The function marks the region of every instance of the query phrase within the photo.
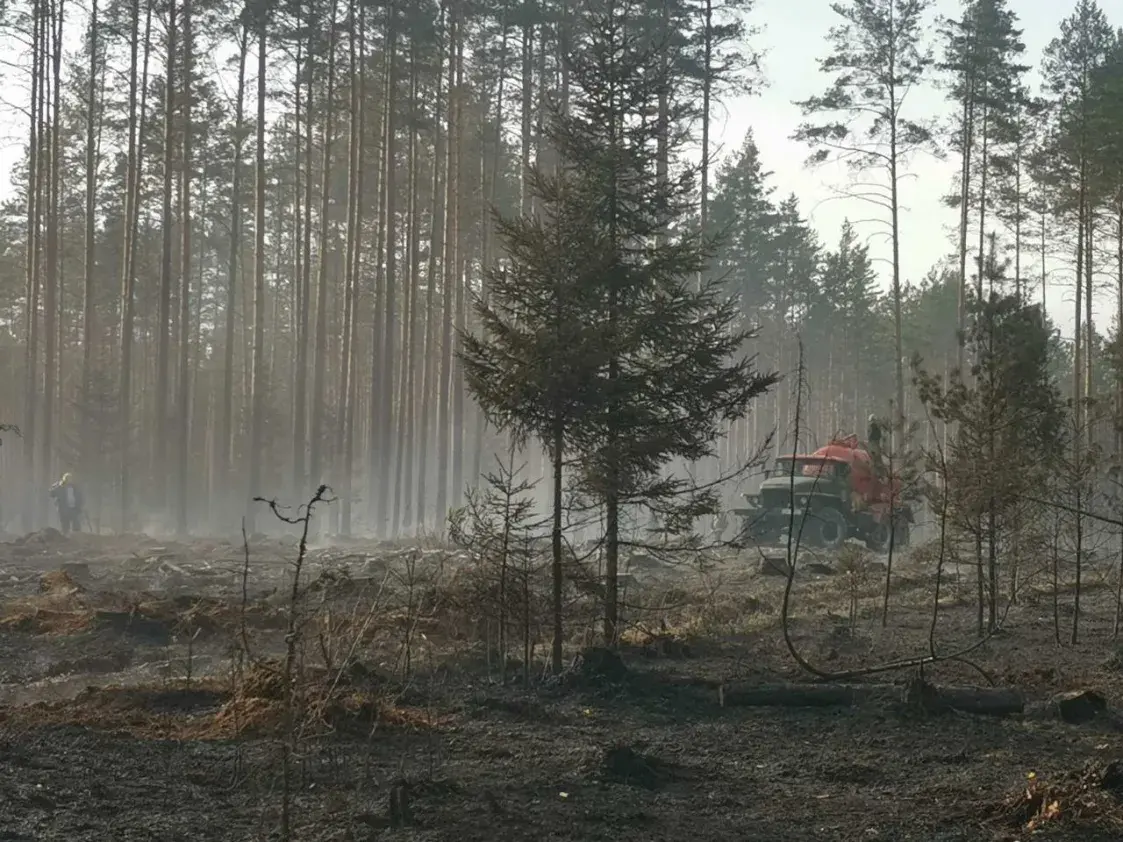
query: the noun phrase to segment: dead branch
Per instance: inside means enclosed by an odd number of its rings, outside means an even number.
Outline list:
[[[815,684],[725,685],[720,688],[720,699],[723,706],[736,707],[850,707],[878,698],[886,698],[917,705],[930,712],[953,710],[971,714],[1001,716],[1019,715],[1024,712],[1025,700],[1021,693],[1013,689],[945,686],[939,687],[915,679],[905,687],[889,684]]]

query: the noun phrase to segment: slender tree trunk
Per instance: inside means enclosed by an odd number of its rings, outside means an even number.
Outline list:
[[[446,157],[445,138],[441,130],[441,116],[440,111],[443,68],[438,62],[435,83],[433,128],[434,134],[429,249],[426,279],[426,317],[423,347],[425,351],[422,369],[422,385],[420,391],[420,408],[417,480],[417,507],[416,524],[419,535],[425,526],[427,515],[429,479],[428,472],[430,448],[434,441],[433,430],[433,398],[437,379],[436,356],[436,290],[438,267],[437,254],[443,251],[443,225],[445,192],[441,177],[441,166]],[[444,28],[446,12],[442,6],[439,30]],[[451,101],[451,90],[446,98],[446,109]]]
[[[958,333],[957,370],[964,371],[964,338],[966,334],[967,264],[968,221],[971,171],[971,157],[973,150],[974,104],[974,84],[972,72],[968,68],[965,72],[964,95],[961,135],[962,153],[960,185],[959,247],[958,251],[959,267],[959,284],[957,292],[957,327]]]
[[[313,114],[314,76],[313,53],[309,51],[304,66],[306,81],[304,105],[304,157],[303,216],[301,226],[302,241],[299,246],[302,256],[300,267],[300,303],[295,383],[293,430],[293,493],[300,496],[307,485],[306,469],[307,439],[307,390],[309,343],[309,318],[311,307],[311,268],[312,256],[311,243],[313,188]],[[312,23],[311,2],[307,20]],[[297,88],[301,85],[298,77]]]
[[[45,338],[46,342],[41,462],[44,486],[52,476],[54,459],[55,401],[62,405],[56,393],[61,384],[59,369],[60,333],[62,322],[60,313],[63,266],[60,257],[60,221],[61,135],[63,116],[61,106],[61,72],[65,0],[57,0],[57,5],[52,5],[52,22],[54,26],[52,50],[52,118],[50,134],[49,195],[46,240]]]
[[[96,312],[95,289],[96,249],[97,145],[97,92],[99,45],[98,38],[98,0],[91,0],[88,45],[90,56],[87,96],[86,162],[85,249],[83,303],[83,343],[82,405],[89,407],[90,389],[96,347],[100,345],[96,332]],[[135,54],[133,71],[135,74]]]
[[[351,119],[347,247],[346,251],[344,339],[341,360],[341,409],[340,418],[342,437],[340,450],[343,455],[343,479],[340,534],[347,537],[351,534],[353,509],[353,487],[354,424],[357,396],[356,339],[359,286],[362,186],[362,174],[364,166],[365,62],[361,46],[365,13],[358,11],[357,33],[353,30],[349,46],[351,65]],[[356,5],[352,3],[352,22],[356,17]],[[356,60],[356,43],[360,46]]]
[[[1095,243],[1095,216],[1096,210],[1089,201],[1086,213],[1087,232],[1085,236],[1085,264],[1084,275],[1085,291],[1084,295],[1086,330],[1086,378],[1085,397],[1090,404],[1098,398],[1094,377],[1095,343],[1096,339],[1093,316],[1093,259]],[[1090,413],[1087,418],[1087,440],[1090,445],[1096,445],[1098,437],[1097,413]]]
[[[383,438],[380,411],[376,410],[374,402],[385,400],[391,386],[385,383],[386,375],[379,354],[384,346],[383,332],[386,310],[386,257],[388,196],[384,188],[386,175],[385,138],[386,112],[390,104],[385,94],[387,77],[384,66],[382,90],[383,96],[378,112],[380,121],[374,133],[379,139],[380,156],[375,168],[376,176],[373,192],[377,198],[378,206],[375,239],[376,268],[374,274],[374,297],[371,322],[371,342],[370,393],[372,397],[367,426],[367,456],[368,520],[373,523],[377,515],[377,499],[384,489],[386,481],[379,468]]]
[[[1083,364],[1084,345],[1082,300],[1083,294],[1082,275],[1084,264],[1085,235],[1086,231],[1085,220],[1085,199],[1084,184],[1082,178],[1078,200],[1078,233],[1076,249],[1076,274],[1074,312],[1073,412],[1075,432],[1073,445],[1078,459],[1084,437]]]
[[[121,532],[127,532],[131,526],[132,430],[132,393],[136,266],[139,236],[140,200],[140,185],[143,162],[143,144],[139,142],[146,129],[147,86],[151,41],[152,2],[146,2],[146,14],[143,67],[139,84],[136,77],[137,27],[140,0],[134,0],[133,9],[134,18],[132,30],[129,108],[129,156],[123,257],[120,373],[119,396],[119,426],[121,437],[120,489],[121,501]],[[136,102],[138,87],[140,91],[139,116]]]
[[[351,315],[355,305],[354,255],[357,248],[356,217],[360,135],[358,113],[361,106],[359,99],[357,45],[358,12],[355,0],[350,0],[348,11],[350,30],[348,41],[349,81],[349,120],[344,285],[343,335],[340,345],[340,382],[335,434],[335,452],[340,455],[344,450],[344,440],[350,390],[352,352],[354,341]],[[352,510],[352,467],[344,461],[337,494],[340,499],[340,534],[347,537],[350,533]]]
[[[247,59],[249,46],[249,26],[244,23],[240,35],[238,61],[238,76],[236,96],[230,207],[231,211],[227,266],[227,279],[224,321],[222,419],[214,452],[215,457],[214,474],[224,494],[229,487],[234,449],[234,352],[236,344],[236,308],[239,270],[242,250],[242,175],[245,135],[244,115]]]
[[[984,301],[987,290],[984,285],[987,281],[986,238],[987,198],[989,154],[989,106],[982,104],[981,139],[979,176],[980,180],[978,245],[976,295],[979,301]],[[982,94],[985,101],[987,94],[987,86],[984,80]],[[991,278],[989,292],[993,292],[993,278]]]
[[[892,283],[894,330],[894,344],[896,383],[896,404],[894,416],[894,436],[904,436],[905,422],[905,397],[904,358],[902,328],[902,301],[900,253],[898,154],[898,127],[896,117],[890,121],[890,158],[889,162],[891,227],[893,271]],[[896,90],[890,89],[890,114],[897,115]],[[890,76],[894,73],[892,59],[890,65]],[[897,441],[893,446],[901,446],[902,442]]]
[[[463,372],[459,362],[460,338],[466,327],[466,294],[468,250],[465,235],[466,228],[462,221],[466,216],[466,183],[465,170],[462,160],[465,143],[464,124],[464,38],[458,33],[456,56],[456,90],[460,92],[455,101],[456,192],[456,202],[453,216],[454,228],[454,302],[455,323],[451,341],[452,394],[451,399],[451,483],[449,508],[459,507],[462,503],[464,487],[463,471],[466,436],[466,396]]]
[[[178,411],[179,416],[177,474],[178,483],[177,506],[177,535],[186,536],[188,529],[188,504],[189,490],[188,479],[191,429],[190,342],[191,218],[192,117],[191,102],[192,95],[191,78],[193,58],[192,51],[192,0],[185,0],[183,8],[183,30],[182,101],[183,117],[181,235],[180,344],[179,352]]]
[[[258,13],[258,56],[256,152],[254,294],[252,409],[249,484],[249,496],[262,495],[264,490],[260,488],[264,448],[265,419],[270,388],[265,363],[264,331],[265,325],[265,205],[267,173],[266,169],[265,124],[267,52],[267,11],[263,7]],[[255,506],[250,502],[246,518],[247,530],[253,533],[255,522]],[[283,822],[287,824],[287,811]]]
[[[24,529],[29,532],[35,528],[45,490],[37,480],[35,455],[38,394],[37,384],[40,292],[41,285],[40,266],[41,238],[42,156],[43,90],[45,86],[46,23],[45,0],[34,0],[32,8],[32,51],[27,218],[27,237],[25,327],[25,358],[24,425],[25,481],[31,488],[23,510]]]
[[[396,133],[397,89],[395,4],[391,1],[387,6],[388,21],[386,55],[386,104],[384,133],[385,165],[383,183],[386,210],[385,219],[386,230],[384,320],[382,331],[382,394],[378,405],[379,449],[378,461],[380,478],[374,527],[377,534],[390,537],[389,517],[393,460],[394,381],[395,361],[398,353],[397,334],[397,273],[397,154]],[[375,423],[373,412],[371,422]]]
[[[166,51],[162,215],[162,248],[157,333],[158,339],[156,369],[155,421],[153,425],[151,450],[153,486],[152,499],[157,508],[166,505],[167,480],[166,476],[167,430],[170,419],[168,413],[170,353],[173,241],[173,188],[176,92],[176,65],[178,10],[174,2],[168,5]]]
[[[443,302],[441,344],[441,365],[438,394],[436,508],[438,533],[443,530],[448,511],[448,503],[452,413],[451,409],[452,389],[452,329],[454,317],[457,255],[456,251],[457,241],[456,218],[458,202],[459,166],[459,129],[456,122],[461,94],[457,84],[457,49],[460,39],[460,7],[450,9],[448,49],[449,55],[448,81],[449,91],[447,122],[447,166],[445,212],[445,232],[443,270]]]
[[[710,120],[713,80],[713,0],[704,0],[703,58],[702,77],[702,107],[700,193],[700,228],[704,236],[708,231],[709,171],[710,141]]]
[[[416,398],[415,394],[418,351],[417,341],[420,228],[420,187],[418,153],[418,90],[419,79],[416,42],[411,40],[409,55],[409,108],[407,241],[409,274],[404,314],[405,332],[398,398],[397,439],[396,449],[398,455],[394,480],[394,500],[389,532],[394,535],[400,535],[408,526],[412,507],[412,491],[414,432],[412,428],[416,411]]]
[[[332,161],[331,157],[334,131],[334,108],[336,20],[336,0],[329,0],[331,15],[327,52],[328,70],[326,93],[322,108],[324,119],[321,188],[319,260],[317,284],[317,299],[313,372],[313,394],[311,411],[310,452],[310,467],[312,483],[318,485],[324,482],[323,448],[324,426],[323,410],[326,394],[327,343],[328,273],[328,256],[330,241],[330,208]]]
[[[1117,260],[1117,330],[1123,334],[1123,187],[1121,187],[1117,202],[1116,212]],[[1116,377],[1117,396],[1117,418],[1123,419],[1123,373],[1119,373]],[[1115,427],[1115,453],[1120,454],[1123,450],[1123,428],[1117,423]],[[1112,494],[1117,494],[1120,489],[1111,489]],[[1121,578],[1123,582],[1123,568],[1121,568]]]
[[[552,612],[553,627],[551,657],[552,670],[555,675],[560,674],[563,668],[563,645],[564,639],[563,616],[563,525],[564,499],[563,477],[564,463],[564,423],[561,419],[561,412],[555,409],[555,423],[550,450],[551,454],[553,487],[552,524],[551,540],[552,544]]]
[[[138,114],[137,109],[140,0],[133,0],[131,5],[130,24],[130,65],[128,107],[128,143],[122,263],[120,351],[118,422],[121,438],[120,475],[120,532],[127,532],[129,527],[131,452],[130,448],[132,353],[134,322],[134,295],[132,247],[134,237],[133,220],[137,213],[136,188],[138,184],[137,149]]]

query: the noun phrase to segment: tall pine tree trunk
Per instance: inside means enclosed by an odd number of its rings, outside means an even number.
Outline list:
[[[53,28],[52,44],[50,157],[49,162],[49,191],[45,256],[46,260],[45,319],[44,331],[45,345],[45,366],[41,461],[44,486],[54,473],[54,434],[56,427],[56,401],[62,407],[56,390],[60,388],[59,355],[61,344],[62,263],[60,259],[60,200],[62,112],[61,103],[61,69],[63,44],[64,0],[57,0],[57,6],[53,2],[51,21]]]
[[[183,127],[182,155],[181,240],[180,334],[178,389],[178,440],[177,477],[178,483],[176,528],[179,536],[186,536],[188,529],[188,506],[189,488],[188,481],[191,427],[190,350],[191,207],[192,127],[191,97],[192,49],[192,1],[185,0],[183,8],[183,38],[182,93]]]
[[[170,419],[168,411],[170,362],[173,240],[173,187],[176,93],[176,54],[178,42],[178,9],[174,2],[168,5],[166,52],[162,211],[162,243],[159,300],[158,308],[155,413],[151,442],[152,496],[153,503],[160,508],[166,504],[167,482],[167,431]]]
[[[310,342],[311,280],[312,249],[311,245],[313,186],[313,119],[314,69],[312,53],[310,49],[304,67],[306,82],[304,105],[304,152],[303,203],[300,230],[301,242],[297,245],[302,257],[300,261],[298,335],[294,381],[293,436],[292,447],[292,488],[295,495],[306,489],[307,419],[308,412],[307,401],[308,359]],[[309,25],[313,21],[309,4]],[[298,76],[297,87],[299,91],[300,81]]]
[[[42,152],[43,137],[46,40],[46,0],[34,0],[32,8],[32,51],[27,218],[27,238],[25,319],[24,450],[25,483],[32,489],[25,499],[23,518],[25,531],[32,531],[39,520],[45,490],[38,482],[35,453],[37,440],[39,315],[41,284],[40,269],[43,159]]]
[[[449,63],[448,73],[447,160],[445,211],[444,257],[442,263],[443,301],[441,339],[441,365],[438,391],[437,448],[437,473],[435,494],[436,528],[441,533],[448,511],[448,502],[452,415],[451,408],[452,392],[453,344],[452,329],[454,320],[457,255],[457,237],[456,218],[458,206],[459,162],[459,129],[456,118],[462,93],[458,88],[457,58],[460,35],[460,7],[458,3],[450,11],[448,47]]]
[[[143,64],[139,85],[136,75],[139,0],[134,0],[131,45],[129,111],[129,149],[122,280],[119,401],[119,428],[121,436],[120,489],[121,513],[120,529],[123,533],[131,527],[132,433],[132,392],[135,304],[135,284],[140,212],[140,185],[143,162],[143,144],[139,142],[146,129],[147,86],[151,41],[152,2],[146,2],[146,20],[143,41],[145,45]],[[139,115],[136,101],[138,87],[140,91]]]
[[[98,0],[91,0],[88,36],[89,62],[87,86],[87,114],[85,159],[86,173],[85,239],[83,305],[83,330],[82,405],[88,407],[90,399],[90,388],[96,349],[100,343],[96,331],[95,273],[96,265],[96,221],[95,217],[97,189],[97,90],[99,49],[98,44]]]
[[[403,320],[405,325],[402,360],[399,383],[396,451],[398,456],[395,470],[393,507],[389,531],[391,535],[401,535],[408,526],[412,507],[412,491],[414,434],[413,427],[417,404],[415,390],[417,381],[418,337],[418,299],[420,239],[420,184],[418,130],[418,90],[419,79],[416,40],[411,40],[409,54],[409,109],[407,229],[407,245],[408,279]]]
[[[222,404],[222,417],[214,453],[213,475],[224,495],[228,489],[234,451],[234,353],[236,342],[236,309],[239,270],[242,251],[242,175],[245,133],[245,82],[249,43],[249,26],[244,22],[240,34],[238,61],[238,73],[235,103],[235,116],[230,208],[230,234],[228,248],[226,298],[224,317]]]
[[[332,162],[332,150],[334,131],[335,44],[337,35],[336,18],[336,0],[329,0],[331,18],[327,50],[328,74],[325,99],[322,108],[324,119],[322,150],[319,258],[317,277],[317,299],[314,350],[310,441],[310,466],[312,485],[318,485],[324,482],[323,446],[324,430],[323,408],[325,403],[327,364],[328,254],[331,240],[330,209]]]
[[[397,330],[398,267],[397,262],[397,170],[396,121],[397,99],[395,3],[390,2],[387,6],[386,78],[383,189],[385,193],[385,271],[384,320],[382,330],[381,386],[382,392],[378,407],[379,448],[378,461],[380,481],[377,494],[374,526],[376,534],[390,537],[389,510],[392,491],[394,438],[393,434],[395,361],[398,353]],[[375,423],[373,412],[371,422]]]
[[[419,535],[425,527],[428,509],[429,469],[429,455],[434,439],[434,397],[437,393],[437,332],[436,293],[438,266],[437,255],[443,251],[444,184],[441,177],[441,167],[446,158],[445,137],[441,130],[441,115],[443,67],[439,61],[435,77],[436,89],[434,94],[433,123],[434,140],[433,151],[429,248],[426,276],[426,315],[423,347],[422,382],[420,393],[420,417],[418,427],[417,507],[415,524]],[[439,30],[444,28],[446,12],[442,6]],[[445,99],[447,109],[451,100],[451,90]]]
[[[258,11],[258,56],[256,152],[254,282],[253,370],[252,389],[252,416],[250,440],[249,496],[262,495],[264,490],[260,488],[264,448],[265,426],[269,388],[265,366],[264,326],[265,316],[265,198],[266,194],[265,121],[267,53],[267,11],[263,8]],[[254,532],[256,506],[250,503],[246,520],[248,531]]]
[[[335,428],[335,453],[342,453],[350,391],[351,369],[353,342],[351,314],[355,306],[354,254],[357,247],[356,211],[360,145],[358,112],[360,107],[358,82],[357,45],[357,6],[355,0],[350,0],[348,14],[350,29],[348,41],[349,113],[346,224],[345,240],[343,333],[340,348],[340,380]],[[340,534],[346,536],[350,534],[352,507],[352,467],[344,462],[336,491],[340,499]]]
[[[465,85],[464,80],[464,38],[458,33],[456,56],[456,89],[459,93],[455,101],[456,193],[457,200],[453,217],[454,225],[454,257],[455,329],[451,337],[450,363],[452,371],[451,422],[451,496],[447,508],[459,507],[463,498],[463,471],[466,437],[465,386],[462,369],[459,362],[460,338],[466,328],[466,307],[467,259],[466,226],[462,223],[466,216],[466,181],[463,162],[465,141],[464,116]],[[447,514],[446,508],[440,509]]]

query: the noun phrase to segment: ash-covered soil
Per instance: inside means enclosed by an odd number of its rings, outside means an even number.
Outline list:
[[[1123,659],[1113,639],[1116,593],[1109,563],[1086,569],[1079,643],[1069,645],[1073,598],[1065,587],[1054,604],[1049,578],[1025,570],[1022,591],[999,633],[964,659],[927,666],[923,678],[938,684],[995,684],[1022,690],[1031,706],[1025,716],[992,717],[916,711],[899,695],[849,708],[722,707],[717,685],[808,681],[784,642],[778,618],[784,580],[747,555],[701,570],[638,557],[626,574],[624,671],[581,660],[561,678],[545,677],[540,642],[525,670],[523,637],[543,638],[548,621],[532,598],[506,610],[511,660],[500,670],[491,589],[463,552],[369,544],[313,549],[304,572],[291,695],[283,682],[295,541],[252,541],[248,568],[239,542],[166,542],[138,536],[65,538],[47,531],[0,548],[0,840],[239,840],[280,838],[284,758],[288,752],[290,837],[297,840],[683,839],[796,840],[1113,840],[1123,834],[1123,734],[1112,709],[1076,725],[1043,713],[1047,699],[1065,690],[1095,689],[1112,707],[1123,706]],[[935,566],[920,552],[896,563],[887,625],[881,623],[882,569],[841,570],[835,559],[801,561],[792,596],[791,644],[815,669],[840,671],[929,652]],[[937,648],[951,653],[974,640],[974,580],[966,569],[942,576]],[[567,661],[594,639],[593,585],[573,581]],[[906,683],[914,670],[869,677],[868,681]]]

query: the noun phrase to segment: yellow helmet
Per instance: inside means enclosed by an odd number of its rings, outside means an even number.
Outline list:
[[[71,479],[71,473],[64,473],[61,478],[60,484],[65,485],[70,483]]]

